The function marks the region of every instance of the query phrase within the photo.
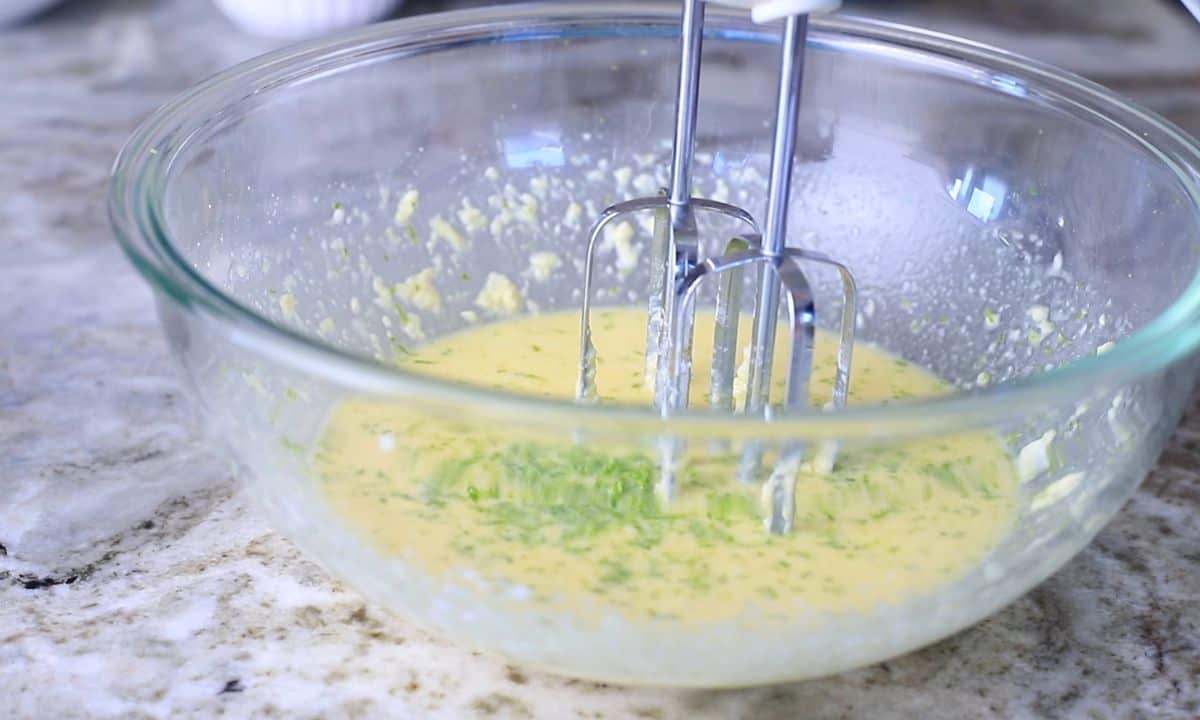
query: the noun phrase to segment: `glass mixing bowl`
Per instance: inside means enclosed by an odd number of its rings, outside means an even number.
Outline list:
[[[820,20],[812,30],[792,212],[793,239],[843,260],[856,272],[861,294],[860,337],[932,370],[959,387],[950,396],[763,420],[694,411],[665,421],[648,408],[591,406],[515,395],[423,377],[394,367],[402,322],[372,290],[433,266],[447,291],[444,312],[426,315],[422,332],[431,339],[469,327],[475,297],[491,271],[519,280],[529,309],[576,309],[586,226],[606,203],[651,191],[666,180],[675,80],[678,7],[625,3],[511,6],[403,20],[284,50],[233,68],[169,103],[143,123],[117,161],[111,192],[112,223],[127,254],[155,290],[161,323],[209,434],[233,461],[277,526],[365,596],[449,637],[538,668],[600,680],[687,686],[734,686],[812,677],[874,662],[932,642],[987,616],[1051,574],[1090,540],[1136,488],[1171,431],[1193,384],[1200,318],[1197,146],[1173,126],[1086,81],[1006,53],[928,32],[854,19]],[[379,550],[327,503],[308,463],[329,413],[345,401],[366,397],[468,436],[501,425],[543,444],[585,442],[598,452],[651,453],[662,436],[686,439],[690,445],[837,441],[845,454],[983,428],[1000,434],[1020,470],[1019,519],[995,548],[958,579],[895,603],[809,614],[756,635],[745,617],[700,625],[543,611],[498,581],[483,592]],[[708,29],[699,131],[698,191],[762,212],[777,55],[776,29],[713,12]],[[645,270],[599,276],[599,294],[609,304],[637,301],[648,284]],[[553,250],[566,260],[551,283],[532,283],[527,272],[531,250]],[[469,247],[458,253],[430,225],[436,215],[451,222]],[[509,201],[526,216],[494,223]],[[421,199],[409,218],[404,195],[416,187]],[[487,228],[460,212],[469,205],[484,214]],[[819,300],[835,279],[815,277]]]

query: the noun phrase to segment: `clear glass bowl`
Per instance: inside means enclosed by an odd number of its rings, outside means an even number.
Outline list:
[[[111,195],[112,222],[125,251],[155,290],[162,324],[208,431],[234,462],[278,527],[366,596],[448,636],[535,667],[599,680],[689,686],[735,686],[812,677],[874,662],[932,642],[992,613],[1052,573],[1088,542],[1136,488],[1177,421],[1197,368],[1200,255],[1196,144],[1173,126],[1086,81],[1003,52],[927,32],[853,19],[819,20],[812,32],[791,228],[807,245],[843,259],[856,271],[863,298],[860,335],[957,383],[961,391],[947,397],[763,421],[701,412],[663,421],[651,409],[586,406],[518,396],[431,379],[393,368],[384,309],[371,302],[373,277],[392,283],[434,263],[449,264],[464,286],[423,329],[434,338],[467,326],[462,316],[490,270],[521,278],[531,247],[582,259],[585,227],[602,204],[640,192],[620,179],[625,167],[663,183],[673,109],[677,8],[634,4],[551,4],[425,16],[287,49],[233,68],[169,103],[142,125],[116,162]],[[959,579],[897,604],[815,615],[755,636],[735,621],[698,626],[587,618],[468,591],[377,550],[328,506],[310,472],[308,457],[331,410],[350,397],[392,404],[468,434],[502,423],[549,444],[586,440],[599,451],[647,452],[667,433],[691,444],[838,440],[844,452],[984,428],[1001,434],[1023,472],[1018,523],[990,554]],[[777,50],[774,30],[713,12],[705,52],[698,188],[761,213]],[[528,223],[472,234],[469,250],[446,261],[443,243],[407,242],[393,216],[398,199],[411,186],[422,192],[413,221],[423,237],[434,214],[454,219],[464,199],[491,214],[486,200],[510,183],[522,192],[552,180]],[[578,307],[579,265],[568,260],[556,282],[527,286],[527,297],[544,310]],[[645,272],[601,277],[601,291],[635,298],[646,285]],[[584,200],[583,229],[563,219],[575,198]]]

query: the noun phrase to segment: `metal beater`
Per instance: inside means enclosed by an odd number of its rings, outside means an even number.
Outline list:
[[[649,249],[650,275],[646,348],[647,375],[653,379],[655,405],[666,418],[687,408],[691,379],[691,357],[696,294],[703,280],[712,277],[718,280],[709,400],[714,410],[735,411],[734,384],[738,336],[745,269],[758,269],[745,413],[770,419],[774,413],[807,410],[816,317],[813,292],[803,268],[805,262],[831,266],[839,272],[844,292],[833,407],[840,410],[847,401],[856,316],[856,287],[849,268],[822,254],[786,245],[788,211],[803,74],[809,13],[835,10],[840,0],[714,0],[724,4],[750,8],[757,23],[783,19],[782,47],[773,146],[768,184],[764,233],[749,212],[731,204],[692,197],[692,165],[696,132],[705,0],[683,0],[682,37],[670,188],[660,195],[618,203],[606,209],[592,227],[586,256],[581,331],[581,362],[576,396],[586,401],[596,398],[596,351],[590,331],[591,293],[596,251],[605,228],[620,216],[643,211],[654,212],[654,232]],[[798,441],[785,446],[763,486],[768,531],[779,535],[792,531],[796,479],[806,449]],[[769,398],[781,292],[790,312],[791,350],[785,397],[781,408],[771,408]],[[704,258],[696,221],[697,213],[715,213],[744,223],[747,232],[730,240],[721,256]],[[658,489],[664,501],[673,497],[685,448],[682,439],[667,437],[660,442],[661,472]],[[764,445],[750,442],[743,449],[738,474],[742,483],[760,481]]]

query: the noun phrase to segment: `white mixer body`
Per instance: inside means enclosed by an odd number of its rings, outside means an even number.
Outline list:
[[[751,11],[752,18],[755,22],[764,23],[791,16],[829,13],[838,9],[842,5],[841,0],[709,0],[717,4],[747,9]]]

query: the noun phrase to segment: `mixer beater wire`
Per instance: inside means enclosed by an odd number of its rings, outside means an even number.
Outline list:
[[[787,246],[787,221],[804,67],[809,12],[834,9],[838,3],[827,0],[723,0],[722,4],[751,7],[756,21],[783,18],[780,67],[764,231],[749,212],[738,206],[692,196],[692,172],[698,111],[705,5],[704,0],[684,0],[670,187],[660,195],[618,203],[604,210],[590,231],[585,265],[577,398],[588,402],[596,399],[597,350],[589,327],[596,253],[605,229],[618,218],[636,212],[653,212],[653,236],[648,250],[650,279],[647,304],[646,375],[654,390],[654,405],[665,419],[686,409],[690,392],[696,294],[704,279],[716,278],[717,288],[709,401],[713,410],[736,412],[734,386],[744,274],[749,269],[756,270],[756,287],[744,413],[769,419],[776,411],[769,403],[780,301],[787,301],[791,342],[785,396],[779,412],[807,410],[817,314],[813,291],[803,268],[804,262],[831,266],[841,275],[843,303],[832,407],[839,410],[847,403],[858,294],[848,267],[818,252]],[[773,534],[789,534],[793,525],[796,481],[806,449],[801,441],[786,442],[763,484],[766,528]],[[702,212],[739,220],[747,231],[729,240],[722,255],[706,258],[695,217]],[[682,438],[667,436],[659,440],[659,497],[668,502],[675,493],[680,468],[687,450]],[[737,474],[746,483],[760,482],[765,448],[760,441],[744,445]]]

